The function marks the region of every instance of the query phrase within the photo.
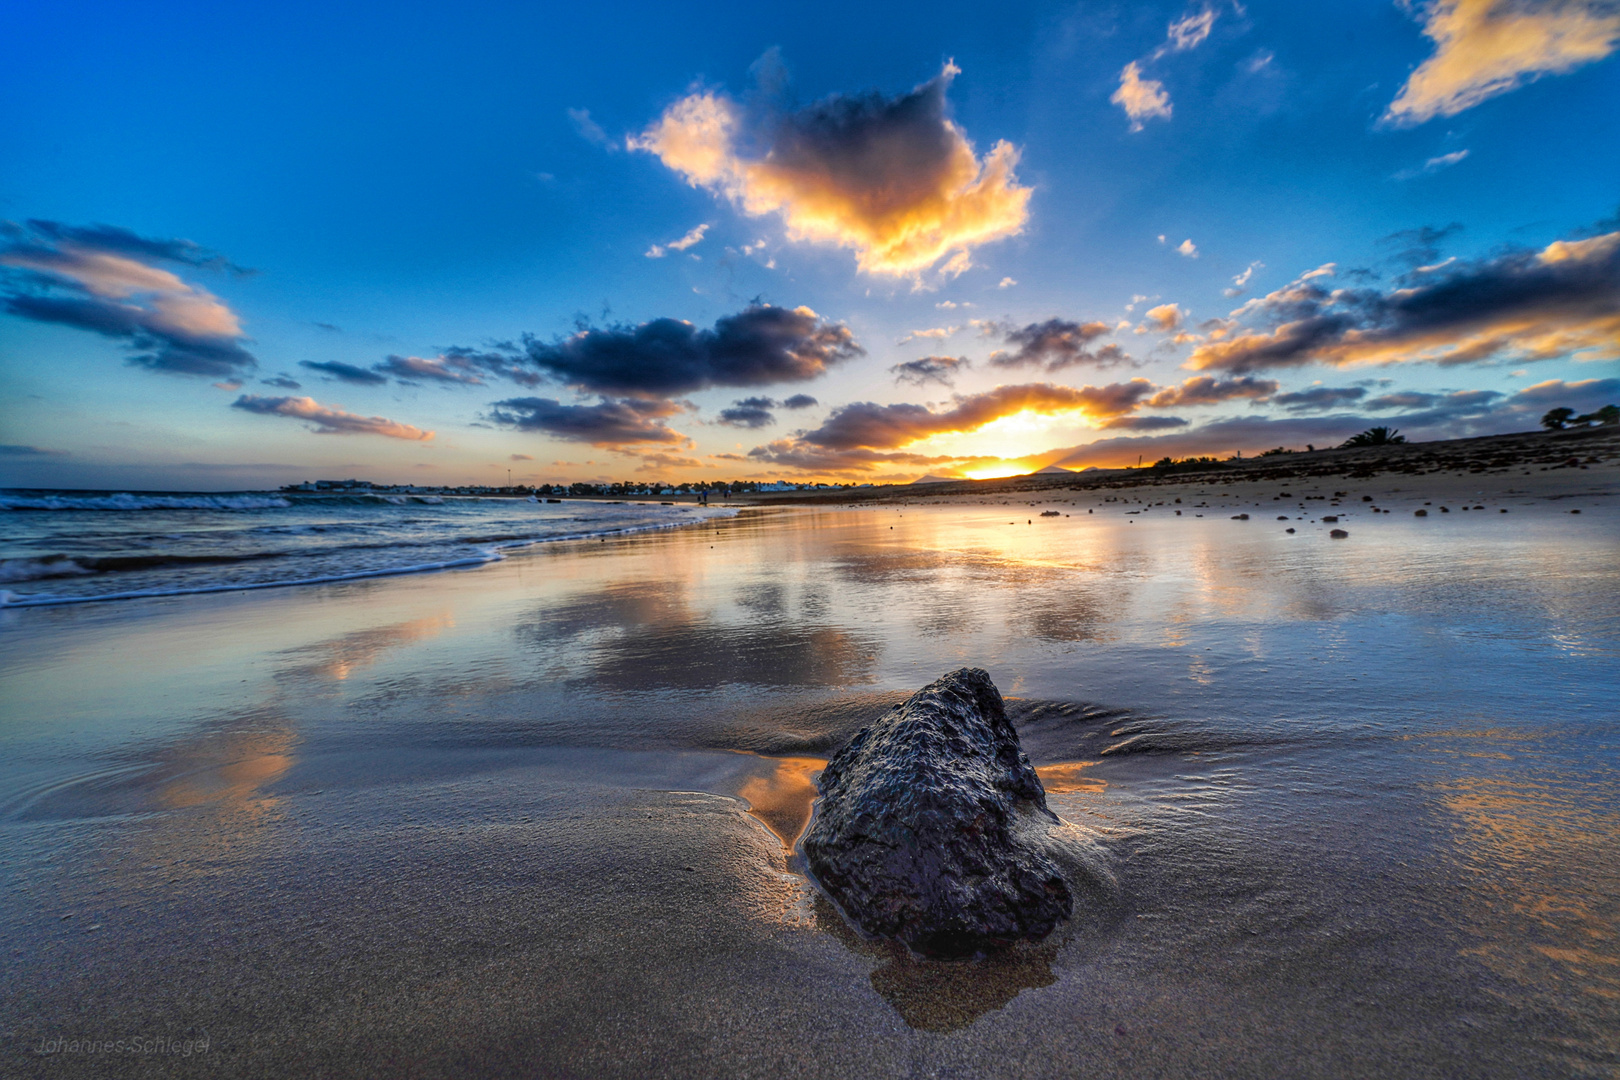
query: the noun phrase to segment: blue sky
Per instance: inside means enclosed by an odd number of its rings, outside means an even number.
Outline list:
[[[1587,410],[1620,398],[1620,10],[1606,0],[1442,0],[1436,3],[944,5],[238,5],[21,3],[7,14],[10,59],[0,79],[0,484],[228,489],[339,475],[424,483],[620,479],[820,478],[898,480],[1332,443],[1377,422],[1426,438],[1527,429],[1554,404]]]

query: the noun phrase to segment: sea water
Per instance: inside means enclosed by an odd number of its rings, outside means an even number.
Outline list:
[[[690,505],[387,493],[226,492],[214,494],[0,489],[0,606],[26,606],[260,588],[476,566],[502,559],[506,552],[543,542],[604,537],[689,523],[733,511]]]

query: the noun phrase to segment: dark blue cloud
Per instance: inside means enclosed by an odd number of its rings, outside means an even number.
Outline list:
[[[318,372],[341,381],[357,385],[375,385],[386,384],[388,380],[386,376],[375,371],[336,361],[319,362],[309,361],[300,361],[299,366]]]
[[[610,448],[640,443],[681,443],[688,437],[664,425],[663,419],[682,411],[682,407],[669,402],[634,399],[602,399],[594,405],[568,405],[554,399],[530,397],[504,400],[492,404],[489,418],[498,424],[530,432],[539,432],[559,438]]]
[[[952,385],[957,374],[971,366],[971,361],[965,357],[929,356],[893,365],[888,369],[898,383],[911,383],[918,386],[934,383]]]
[[[757,305],[717,320],[712,329],[701,329],[681,320],[662,318],[639,324],[584,329],[569,337],[547,342],[528,335],[523,341],[527,361],[543,373],[563,383],[588,391],[611,395],[660,396],[717,387],[749,387],[814,379],[833,365],[865,353],[846,326],[825,321],[807,308],[794,309]]]
[[[1270,400],[1294,413],[1321,411],[1355,402],[1365,397],[1367,390],[1359,387],[1331,387],[1321,386],[1302,391],[1277,394]]]

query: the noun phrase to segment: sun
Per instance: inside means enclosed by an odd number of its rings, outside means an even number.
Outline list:
[[[1003,462],[998,464],[982,466],[978,468],[964,471],[964,475],[973,480],[995,479],[1023,475],[1031,471],[1025,464],[1014,462]]]

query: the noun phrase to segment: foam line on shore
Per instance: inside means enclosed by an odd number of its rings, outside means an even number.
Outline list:
[[[335,583],[365,579],[477,567],[504,560],[508,551],[545,544],[596,539],[684,527],[725,517],[735,517],[741,508],[715,508],[715,512],[691,521],[660,523],[521,540],[493,545],[475,557],[277,581],[208,585],[176,588],[141,590],[95,595],[60,597],[43,596],[21,598],[8,590],[0,590],[0,609],[54,606],[111,601],[194,595]]]

